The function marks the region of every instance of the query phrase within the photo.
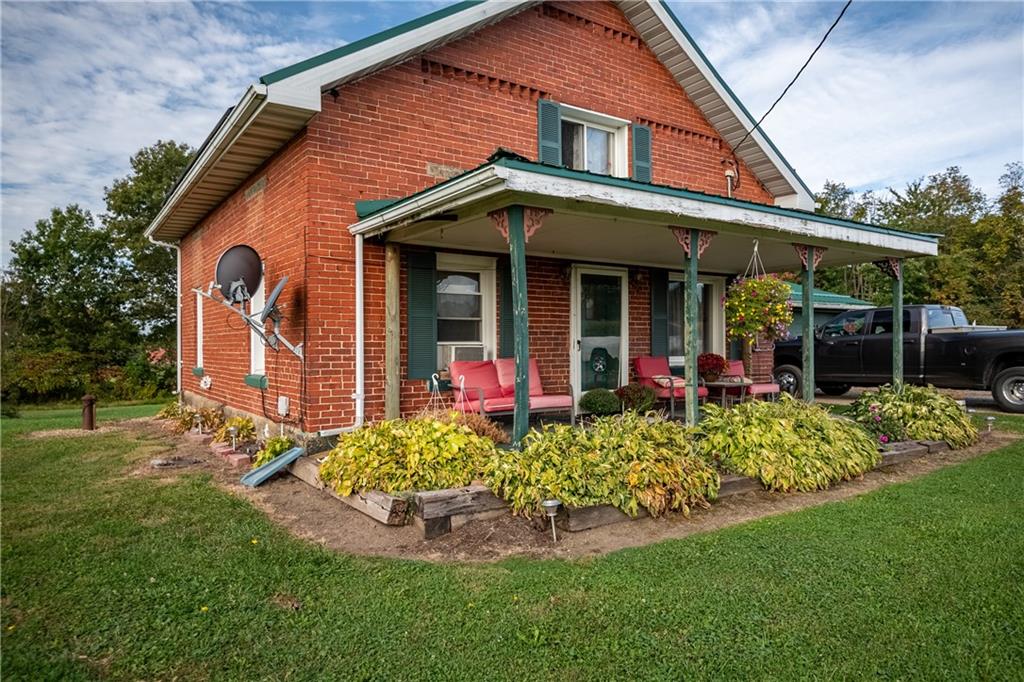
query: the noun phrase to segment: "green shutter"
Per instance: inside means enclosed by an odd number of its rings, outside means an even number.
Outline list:
[[[498,357],[505,358],[510,358],[514,356],[513,293],[511,277],[511,265],[508,259],[502,259],[498,261],[499,289],[499,348]]]
[[[652,269],[650,275],[651,333],[651,356],[668,356],[668,271]]]
[[[562,166],[562,153],[560,107],[558,103],[550,100],[538,100],[538,133],[539,151],[538,158],[541,163],[557,166]]]
[[[652,142],[650,127],[634,124],[632,128],[632,179],[642,182],[652,182],[651,154]]]
[[[408,353],[407,366],[407,377],[411,379],[429,379],[436,370],[437,358],[436,293],[436,257],[433,252],[411,251],[408,253],[407,298],[407,327],[408,331],[407,348]]]

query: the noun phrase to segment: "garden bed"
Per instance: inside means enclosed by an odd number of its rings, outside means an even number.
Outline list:
[[[333,497],[380,523],[390,526],[400,526],[408,523],[409,499],[391,495],[376,490],[345,496],[339,495],[320,480],[319,467],[312,457],[303,456],[290,465],[289,470],[292,475],[313,487],[326,492]]]

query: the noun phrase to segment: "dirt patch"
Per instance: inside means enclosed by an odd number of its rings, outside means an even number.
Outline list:
[[[119,432],[124,430],[121,422],[105,423],[90,431],[79,428],[51,429],[52,430],[35,431],[23,434],[22,437],[29,439],[62,438],[79,437],[88,437],[109,434]]]
[[[725,498],[707,510],[695,510],[688,519],[677,513],[657,520],[648,518],[572,533],[560,530],[558,544],[552,542],[549,527],[507,513],[494,519],[471,522],[438,539],[424,541],[421,531],[412,525],[395,527],[382,525],[336,499],[285,473],[254,490],[239,484],[240,470],[232,470],[204,444],[180,438],[173,455],[200,458],[205,464],[179,469],[154,471],[146,460],[135,474],[161,478],[186,474],[200,467],[211,473],[218,486],[249,501],[292,534],[336,551],[354,554],[441,561],[490,562],[513,556],[540,558],[582,558],[718,529],[761,518],[855,497],[889,484],[908,481],[938,469],[969,460],[1015,441],[1019,435],[996,432],[970,448],[933,454],[883,470],[872,471],[859,478],[820,492],[783,494],[758,491]],[[146,431],[161,434],[159,426],[151,422]]]

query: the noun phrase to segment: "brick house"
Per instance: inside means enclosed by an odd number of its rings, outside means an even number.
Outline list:
[[[768,138],[758,129],[734,149],[755,123],[664,3],[626,0],[615,2],[464,2],[272,73],[251,86],[219,122],[147,231],[149,238],[179,249],[179,379],[182,396],[277,421],[277,396],[290,398],[286,423],[302,433],[333,435],[369,420],[414,413],[428,402],[428,378],[454,359],[517,357],[526,386],[525,358],[537,358],[545,390],[581,392],[593,386],[625,384],[637,355],[667,355],[682,371],[701,351],[727,352],[720,299],[730,278],[745,270],[755,238],[768,271],[800,270],[809,293],[815,266],[885,260],[894,274],[894,300],[900,300],[899,259],[936,253],[936,238],[815,215],[811,193]],[[263,257],[264,283],[253,295],[252,309],[261,308],[266,288],[285,276],[283,335],[303,343],[304,357],[269,350],[237,317],[194,291],[206,289],[220,253],[234,244],[250,244]],[[593,371],[594,354],[603,357],[602,372]]]

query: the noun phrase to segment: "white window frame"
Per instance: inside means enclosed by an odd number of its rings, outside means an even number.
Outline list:
[[[706,348],[704,352],[713,352],[727,358],[724,307],[719,303],[711,306],[711,319],[709,323],[711,327],[710,343],[711,349]],[[698,275],[698,282],[705,285],[705,296],[712,296],[712,301],[720,301],[725,291],[725,278],[720,276]],[[673,271],[669,273],[669,282],[685,282],[686,278],[685,273]],[[673,356],[669,355],[669,366],[683,366],[685,362],[685,355]],[[683,319],[685,325],[685,313]]]
[[[562,121],[588,126],[608,132],[613,135],[611,150],[612,157],[611,164],[611,176],[624,178],[629,176],[628,163],[628,145],[630,121],[589,110],[562,104],[560,108]],[[586,169],[586,136],[584,132],[584,169]]]
[[[257,375],[265,375],[266,371],[266,348],[260,335],[254,330],[250,330],[250,374]],[[261,282],[255,293],[251,294],[249,309],[251,315],[262,311],[265,305],[265,278],[261,278]]]
[[[451,253],[437,252],[436,257],[436,271],[468,272],[478,274],[480,278],[481,310],[481,342],[446,342],[438,341],[438,347],[483,347],[482,358],[489,360],[497,357],[496,346],[496,312],[497,308],[496,297],[496,257],[490,257]]]
[[[629,311],[629,268],[574,263],[571,268],[570,301],[570,383],[573,392],[578,398],[582,393],[582,359],[581,355],[582,317],[581,303],[582,275],[587,274],[614,276],[620,278],[621,285],[620,294],[620,335],[619,386],[629,383],[630,362],[629,357],[630,324]]]
[[[204,340],[203,297],[198,291],[195,296],[196,304],[196,347],[195,368],[203,368],[203,362],[204,348],[203,344]]]

